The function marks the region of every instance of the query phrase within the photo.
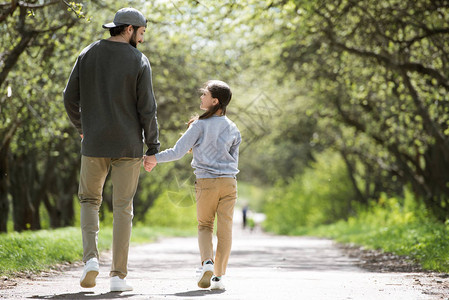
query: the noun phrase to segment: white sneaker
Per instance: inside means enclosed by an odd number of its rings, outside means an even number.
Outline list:
[[[211,290],[225,290],[225,288],[223,282],[223,277],[219,277],[213,276],[211,280]]]
[[[202,269],[197,281],[198,287],[202,288],[206,288],[210,287],[210,281],[214,271],[214,266],[212,261],[208,260],[203,264]]]
[[[127,284],[125,279],[121,279],[119,276],[115,276],[110,278],[110,291],[113,292],[117,292],[132,291],[133,289],[133,287]]]
[[[81,287],[86,288],[91,288],[95,287],[96,283],[96,278],[99,273],[99,264],[97,258],[90,258],[86,263],[84,267],[83,273],[80,279],[80,283]]]

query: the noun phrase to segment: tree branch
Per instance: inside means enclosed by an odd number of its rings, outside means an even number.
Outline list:
[[[449,91],[449,80],[437,70],[433,68],[427,67],[419,63],[412,62],[400,63],[387,56],[370,51],[348,46],[344,43],[337,41],[337,36],[333,30],[335,26],[331,19],[318,9],[314,12],[323,18],[327,24],[327,27],[323,31],[329,40],[331,44],[343,50],[361,57],[373,58],[383,64],[388,68],[399,70],[411,71],[430,76],[436,79],[440,85]],[[433,34],[449,33],[449,28],[439,28],[432,30]],[[425,31],[429,32],[429,37],[431,34],[431,30],[424,26]]]
[[[61,0],[53,0],[49,2],[41,4],[35,4],[27,3],[23,1],[12,0],[11,2],[7,3],[0,3],[0,8],[5,9],[7,9],[0,16],[0,23],[4,21],[7,17],[8,15],[12,15],[18,6],[19,7],[27,9],[38,9],[46,7],[52,5],[60,3]]]
[[[343,50],[357,55],[362,57],[373,58],[382,63],[388,68],[392,68],[401,71],[413,71],[421,74],[428,75],[436,79],[440,85],[449,90],[449,80],[443,76],[440,72],[432,68],[426,67],[421,64],[412,62],[402,63],[398,63],[394,61],[390,58],[386,56],[369,51],[349,47],[342,43],[336,41],[334,35],[333,37],[332,32],[326,31],[326,33],[332,44]]]
[[[52,5],[60,3],[60,0],[53,0],[51,1],[46,3],[40,4],[33,4],[27,3],[23,1],[19,1],[18,4],[18,6],[25,8],[32,9],[37,9],[46,7]]]
[[[423,28],[426,32],[426,34],[416,36],[413,38],[406,41],[404,41],[407,45],[407,47],[409,47],[414,43],[420,40],[427,38],[429,38],[435,35],[442,34],[449,34],[449,28],[443,28],[429,29],[428,27],[424,26]]]
[[[351,117],[342,109],[340,101],[336,96],[333,101],[334,102],[339,113],[345,123],[359,131],[369,135],[376,143],[383,147],[387,148],[389,152],[393,154],[397,161],[401,165],[400,169],[406,172],[409,179],[413,182],[415,186],[419,186],[422,190],[424,195],[430,193],[428,186],[425,184],[423,179],[424,173],[419,164],[409,155],[400,151],[399,146],[395,143],[389,144],[381,137],[373,133],[368,133],[366,125],[363,124]],[[413,171],[407,163],[407,161],[411,163],[416,168],[416,172]]]
[[[0,6],[5,7],[9,5],[11,6],[1,15],[0,16],[0,23],[1,23],[6,19],[8,15],[12,15],[12,14],[15,10],[17,7],[17,0],[13,0],[9,3],[4,3],[0,4]]]
[[[446,153],[446,160],[449,160],[449,142],[444,136],[438,124],[434,122],[428,113],[428,110],[424,107],[423,103],[418,94],[416,90],[412,84],[408,75],[406,71],[402,70],[401,73],[405,86],[407,87],[414,102],[418,112],[423,119],[425,128],[427,127],[430,135],[434,136],[439,144],[444,146],[444,153]]]
[[[37,36],[37,33],[33,31],[29,32],[27,32],[23,35],[19,42],[13,49],[9,54],[4,62],[2,70],[0,72],[0,88],[8,76],[8,75],[11,70],[17,62],[20,56],[26,49],[29,44],[33,38]]]
[[[346,148],[345,149],[341,149],[340,153],[346,165],[348,172],[349,177],[354,189],[358,199],[359,199],[359,202],[365,205],[369,204],[368,203],[368,200],[365,194],[364,196],[363,194],[358,186],[355,176],[356,173],[355,168],[352,163],[351,163],[347,154]],[[346,147],[347,146],[345,144],[344,147]]]
[[[9,144],[10,141],[13,137],[16,131],[19,127],[21,125],[21,121],[19,120],[12,124],[11,126],[3,138],[2,142],[0,146],[0,151]],[[23,106],[18,110],[20,111],[22,110],[24,106]]]

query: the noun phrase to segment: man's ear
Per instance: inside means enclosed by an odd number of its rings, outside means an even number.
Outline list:
[[[133,26],[131,25],[129,25],[126,29],[128,32],[132,34],[134,30]]]
[[[213,98],[213,104],[216,105],[220,102],[219,101],[218,98]]]

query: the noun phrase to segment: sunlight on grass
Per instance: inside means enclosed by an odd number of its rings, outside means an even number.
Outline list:
[[[44,230],[20,233],[14,232],[6,234],[0,234],[0,275],[9,276],[14,273],[21,272],[36,272],[48,269],[53,265],[64,262],[74,262],[82,259],[82,246],[81,229],[73,227],[51,230]],[[157,227],[139,226],[133,228],[131,240],[131,244],[136,244],[154,242],[157,238],[167,236],[190,236],[195,235],[195,230],[191,228],[185,229]],[[111,248],[112,240],[112,227],[102,226],[99,234],[98,245],[100,251],[106,250]]]
[[[418,207],[407,207],[413,199],[404,199],[381,199],[381,204],[346,221],[340,221],[334,224],[318,226],[314,228],[298,228],[290,234],[299,235],[308,235],[331,238],[343,243],[353,243],[371,249],[376,249],[410,257],[421,265],[424,269],[442,272],[449,272],[449,239],[449,223],[443,224],[433,220],[426,213],[425,209]]]

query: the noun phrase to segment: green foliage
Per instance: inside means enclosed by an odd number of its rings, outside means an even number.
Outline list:
[[[279,91],[271,91],[267,88],[262,94],[257,94],[253,97],[247,96],[244,103],[235,103],[235,107],[231,106],[231,111],[237,112],[234,118],[242,134],[242,141],[239,165],[241,170],[239,178],[247,182],[251,182],[257,185],[266,184],[270,185],[279,180],[288,180],[301,173],[306,167],[311,159],[314,145],[310,143],[316,122],[304,114],[309,106],[307,99],[295,93],[287,87]]]
[[[250,210],[256,212],[262,212],[264,203],[268,189],[266,188],[242,181],[238,181],[238,197],[237,201],[236,206],[242,207],[247,204]]]
[[[64,1],[67,6],[68,6],[67,11],[75,13],[77,17],[81,19],[85,19],[88,21],[90,21],[90,17],[86,17],[85,13],[83,11],[83,4],[81,3],[77,3],[73,1],[69,2]]]
[[[197,222],[196,217],[196,203],[193,195],[188,190],[187,192],[182,189],[178,189],[174,190],[167,190],[158,197],[152,206],[145,215],[143,223],[147,226],[159,226],[171,228],[175,228],[196,229]]]
[[[0,275],[10,276],[22,272],[36,272],[48,269],[55,265],[65,262],[74,262],[82,259],[82,246],[81,229],[73,227],[67,227],[62,229],[34,231],[19,233],[14,232],[6,234],[0,234]],[[164,228],[156,226],[152,227],[148,226],[137,226],[133,228],[131,240],[132,244],[152,242],[162,236],[190,236],[194,235],[194,231],[182,228]],[[98,247],[100,251],[110,249],[112,244],[112,228],[102,224],[100,230],[98,241]]]
[[[425,269],[443,272],[449,272],[449,242],[447,238],[449,231],[449,224],[443,224],[436,221],[422,205],[418,205],[412,193],[406,190],[404,198],[387,198],[384,194],[378,203],[373,203],[371,207],[362,211],[357,217],[352,217],[345,221],[340,221],[331,225],[325,225],[314,228],[298,228],[295,234],[304,234],[332,238],[344,243],[353,243],[371,249],[376,249],[410,257],[420,263]]]
[[[444,221],[448,216],[449,191],[445,185],[449,180],[443,166],[448,163],[448,136],[444,133],[448,123],[448,78],[442,62],[447,63],[447,47],[446,31],[440,31],[442,20],[448,20],[447,6],[431,1],[394,1],[385,2],[361,1],[310,1],[316,5],[306,6],[292,0],[275,4],[271,14],[279,16],[284,22],[271,33],[282,45],[283,68],[288,72],[294,74],[298,82],[302,83],[316,103],[309,114],[318,121],[317,141],[326,147],[332,145],[345,155],[353,177],[375,187],[370,189],[359,189],[365,200],[371,198],[377,199],[381,191],[396,194],[406,185],[411,183],[414,190],[422,196],[427,206],[440,221]],[[439,39],[446,41],[440,45]],[[290,15],[283,19],[281,15]]]
[[[266,219],[264,226],[267,230],[280,234],[292,234],[297,228],[305,226],[314,226],[326,223],[332,223],[338,220],[348,218],[353,212],[353,203],[354,195],[343,160],[337,153],[328,152],[324,152],[317,157],[317,161],[301,175],[286,183],[278,184],[270,193],[266,204],[264,208]]]
[[[235,77],[251,99],[251,88],[272,92],[275,102],[285,109],[285,114],[275,115],[263,125],[269,128],[248,152],[242,154],[243,177],[247,180],[260,180],[265,183],[275,182],[278,177],[291,177],[300,173],[314,155],[323,149],[332,148],[342,153],[347,164],[358,202],[365,204],[371,199],[378,199],[381,192],[398,195],[408,183],[422,196],[428,208],[443,222],[447,217],[449,196],[447,168],[448,159],[448,75],[443,66],[448,63],[445,23],[449,15],[443,3],[426,0],[377,2],[369,1],[280,1],[276,2],[250,1],[245,5],[231,2],[222,9],[233,20],[221,33],[224,38],[231,28],[242,37],[233,50],[239,54],[240,68],[250,70],[255,75],[241,74]],[[303,98],[310,99],[310,105],[302,110],[296,107],[303,104]],[[258,118],[257,112],[251,109],[253,120]],[[293,124],[279,130],[284,122]],[[219,14],[212,9],[211,13],[219,18]],[[284,96],[295,93],[297,97],[288,97]]]
[[[6,215],[0,217],[1,222],[6,220],[9,206],[13,208],[15,230],[39,229],[48,226],[54,228],[73,224],[72,200],[77,191],[76,180],[79,169],[79,138],[67,119],[62,101],[62,92],[74,61],[73,55],[79,51],[78,47],[85,37],[81,33],[73,34],[72,30],[77,21],[73,14],[67,11],[67,6],[62,3],[54,2],[37,5],[30,16],[25,16],[21,7],[31,4],[25,1],[14,4],[14,8],[4,21],[7,25],[6,36],[0,43],[0,52],[5,60],[1,70],[2,78],[0,85],[5,87],[0,95],[0,147],[0,163],[3,175],[0,179],[1,190],[0,195],[2,210]],[[41,224],[41,215],[45,215],[46,220]],[[42,208],[46,209],[48,214],[42,214]],[[18,60],[13,63],[14,57]]]
[[[80,253],[82,253],[81,236],[79,229],[71,228],[47,231],[45,230],[34,232],[16,233],[4,234],[0,235],[0,268],[2,275],[7,275],[13,272],[36,271],[48,268],[51,265],[64,261],[72,262],[80,259]]]
[[[449,207],[448,162],[449,113],[447,69],[448,64],[447,7],[438,2],[428,0],[356,1],[248,1],[244,3],[233,1],[135,1],[112,2],[78,1],[49,2],[42,7],[18,9],[28,1],[19,1],[0,23],[5,36],[0,41],[0,55],[5,62],[0,69],[0,168],[7,171],[0,173],[0,230],[6,231],[9,207],[13,207],[15,230],[74,225],[76,212],[69,209],[76,193],[79,168],[79,137],[69,123],[63,107],[61,93],[77,56],[89,43],[109,35],[100,25],[110,20],[117,9],[126,6],[138,7],[149,20],[144,44],[138,46],[152,64],[154,89],[157,101],[162,150],[173,146],[191,115],[198,113],[199,98],[197,90],[204,81],[213,78],[229,81],[234,93],[227,115],[241,128],[243,140],[241,147],[239,179],[259,185],[286,182],[277,185],[270,201],[275,211],[285,210],[292,224],[315,224],[345,218],[353,213],[354,202],[365,206],[370,199],[379,199],[382,192],[392,195],[400,194],[405,186],[411,184],[429,209],[443,222],[447,217]],[[174,203],[185,200],[178,188],[191,174],[190,155],[183,160],[157,167],[153,173],[142,175],[134,203],[135,221],[145,222],[147,213],[154,201],[169,192]],[[346,166],[338,176],[341,185],[315,187],[326,178],[316,175],[327,173],[328,166],[315,165],[309,169],[314,157],[326,149],[339,152]],[[101,215],[106,223],[112,206],[110,185],[106,184]],[[275,197],[289,201],[276,204]],[[293,207],[299,218],[287,210]],[[5,4],[5,11],[13,5]],[[319,201],[319,197],[333,200]]]

